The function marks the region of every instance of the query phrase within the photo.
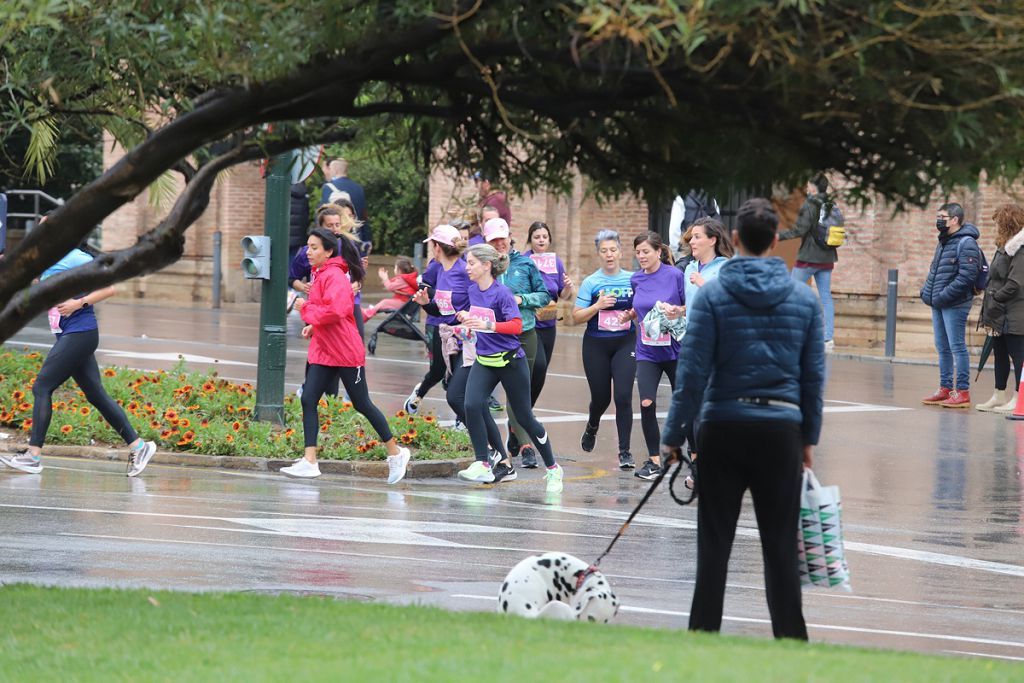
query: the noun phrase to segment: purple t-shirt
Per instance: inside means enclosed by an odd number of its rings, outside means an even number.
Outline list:
[[[455,315],[458,311],[467,310],[469,305],[468,289],[476,289],[471,284],[466,271],[466,262],[458,258],[447,272],[439,262],[434,287],[433,302],[437,305],[441,315],[437,316],[427,314],[426,324],[431,325],[447,324],[451,325],[458,324]]]
[[[437,276],[442,267],[439,261],[435,260],[431,260],[421,274],[420,279],[421,284],[426,285],[432,288],[436,287]]]
[[[534,253],[532,249],[523,253],[532,260],[538,268],[546,288],[553,301],[557,302],[559,296],[564,288],[565,267],[562,261],[554,252]],[[537,320],[535,326],[538,329],[552,328],[556,326],[556,319],[542,320]]]
[[[675,305],[683,305],[685,295],[685,280],[683,274],[678,268],[662,263],[656,272],[649,274],[641,270],[634,272],[630,280],[633,291],[633,307],[637,315],[637,328],[636,361],[664,362],[677,359],[680,343],[674,340],[667,332],[657,339],[648,338],[643,329],[642,320],[658,301]]]
[[[289,280],[288,278],[289,289],[291,289],[291,283],[296,280],[301,280],[305,279],[312,282],[312,268],[308,258],[308,246],[303,245],[299,250],[294,258],[289,265]],[[355,294],[354,299],[354,303],[358,306],[361,302],[361,291]]]
[[[469,237],[468,242],[468,246],[474,246],[478,244],[484,244],[487,242],[481,234],[477,234],[479,235],[474,235]]]
[[[476,283],[471,283],[468,289],[469,297],[469,311],[472,315],[498,323],[522,317],[510,289],[496,281],[487,289],[482,291]],[[512,350],[517,358],[524,356],[518,336],[477,330],[476,341],[476,355],[491,355]]]

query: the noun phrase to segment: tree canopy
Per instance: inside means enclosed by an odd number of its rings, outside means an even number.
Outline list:
[[[981,171],[1009,181],[1019,176],[1024,142],[1018,119],[1022,101],[1024,0],[985,3],[963,0],[538,0],[526,3],[505,0],[9,0],[0,5],[0,138],[30,134],[23,168],[41,180],[53,173],[53,153],[61,137],[102,125],[129,150],[122,160],[74,195],[0,262],[0,339],[6,339],[36,313],[72,295],[160,268],[181,257],[185,231],[205,210],[216,174],[234,164],[316,141],[341,141],[394,129],[412,150],[442,150],[432,160],[458,171],[484,168],[512,190],[543,186],[565,189],[578,169],[600,196],[629,192],[658,197],[690,187],[717,189],[801,183],[812,170],[834,170],[849,178],[861,198],[880,197],[899,204],[922,204],[935,190],[976,184]],[[92,264],[32,285],[33,279],[80,241],[99,222],[167,172],[180,173],[188,183],[164,220],[131,248],[104,254]]]

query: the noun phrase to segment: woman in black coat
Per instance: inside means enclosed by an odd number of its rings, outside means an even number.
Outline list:
[[[997,227],[996,250],[990,268],[990,279],[984,294],[981,317],[982,324],[993,338],[995,393],[987,402],[975,406],[976,410],[1009,413],[1014,410],[1013,389],[1007,387],[1011,358],[1014,366],[1016,386],[1020,385],[1024,355],[1024,248],[1024,208],[1015,204],[1008,204],[998,208],[993,217]]]

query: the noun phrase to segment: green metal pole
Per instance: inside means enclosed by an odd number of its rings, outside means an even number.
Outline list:
[[[284,425],[284,378],[286,358],[286,321],[288,236],[290,189],[290,173],[293,151],[272,158],[266,180],[264,235],[271,237],[270,279],[262,282],[256,397],[256,419]]]

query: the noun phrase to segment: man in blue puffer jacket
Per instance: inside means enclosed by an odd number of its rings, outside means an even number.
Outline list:
[[[921,300],[932,308],[933,330],[936,348],[939,356],[940,388],[933,394],[922,399],[922,403],[950,408],[969,408],[971,404],[969,392],[969,357],[966,345],[966,324],[974,296],[975,282],[982,257],[978,242],[979,232],[974,225],[964,222],[964,209],[959,203],[946,203],[937,212],[936,224],[938,243],[928,275],[920,293]],[[956,373],[954,384],[954,360]]]
[[[750,199],[739,209],[733,239],[739,254],[721,268],[718,278],[707,283],[687,305],[690,318],[680,353],[676,385],[662,437],[665,462],[677,457],[689,426],[698,421],[696,450],[699,454],[698,547],[696,580],[689,624],[691,630],[720,631],[729,556],[745,489],[750,488],[759,528],[765,566],[765,582],[774,635],[778,638],[808,639],[802,608],[797,542],[802,466],[811,467],[813,445],[818,442],[822,421],[824,373],[824,345],[821,307],[812,289],[793,282],[782,259],[768,256],[777,242],[777,217],[768,199]]]

